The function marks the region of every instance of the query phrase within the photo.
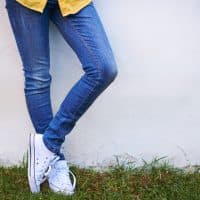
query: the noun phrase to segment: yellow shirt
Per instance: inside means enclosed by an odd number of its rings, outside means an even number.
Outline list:
[[[93,0],[58,0],[59,7],[61,12],[62,16],[66,16],[70,14],[73,14],[79,11],[80,10],[92,1]],[[39,12],[42,13],[46,5],[48,0],[15,0],[20,3],[26,7],[27,7],[31,9]]]

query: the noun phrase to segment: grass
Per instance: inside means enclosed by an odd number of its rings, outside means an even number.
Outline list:
[[[200,200],[200,175],[198,171],[198,168],[192,172],[187,172],[182,169],[178,169],[165,162],[160,164],[157,159],[149,164],[145,162],[143,167],[134,167],[116,166],[100,172],[90,169],[83,169],[73,166],[71,168],[76,175],[78,182],[75,195],[71,197],[56,194],[50,191],[48,187],[48,183],[46,181],[41,187],[41,193],[34,195],[30,193],[28,185],[26,169],[27,165],[23,164],[19,166],[6,167],[0,167],[0,200],[7,200],[61,200],[67,199],[78,200]]]

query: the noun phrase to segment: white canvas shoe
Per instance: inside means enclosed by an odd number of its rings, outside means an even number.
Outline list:
[[[28,159],[28,178],[30,189],[32,193],[36,193],[40,192],[40,184],[44,182],[47,178],[47,177],[51,170],[51,167],[60,157],[54,153],[49,150],[45,145],[43,141],[43,134],[31,133],[29,139]]]
[[[74,174],[70,171],[68,166],[66,160],[58,160],[52,167],[51,171],[49,172],[48,177],[49,186],[52,191],[56,193],[61,193],[65,195],[73,195],[76,184],[76,178]],[[70,178],[70,174],[72,175],[73,179],[73,185]]]

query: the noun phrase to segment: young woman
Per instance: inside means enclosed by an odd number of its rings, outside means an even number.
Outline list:
[[[40,184],[47,180],[52,191],[70,195],[74,193],[75,183],[75,177],[69,169],[64,155],[61,146],[65,140],[65,136],[70,133],[77,121],[91,105],[95,100],[109,85],[116,77],[118,72],[116,62],[102,23],[96,10],[94,4],[91,0],[6,0],[6,8],[11,26],[23,65],[24,79],[24,93],[29,114],[35,130],[35,132],[30,134],[28,157],[28,179],[30,188],[33,193],[40,192]],[[66,41],[76,54],[81,63],[84,74],[74,85],[64,99],[54,117],[52,111],[50,95],[51,74],[49,72],[50,67],[49,44],[49,23],[50,19],[54,23]],[[71,182],[69,172],[74,176],[74,183]]]

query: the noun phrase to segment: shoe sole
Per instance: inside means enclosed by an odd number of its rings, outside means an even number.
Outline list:
[[[30,189],[32,193],[36,193],[40,192],[40,187],[36,184],[35,175],[35,134],[31,134],[31,132],[29,136],[29,140],[28,157],[28,180]]]

